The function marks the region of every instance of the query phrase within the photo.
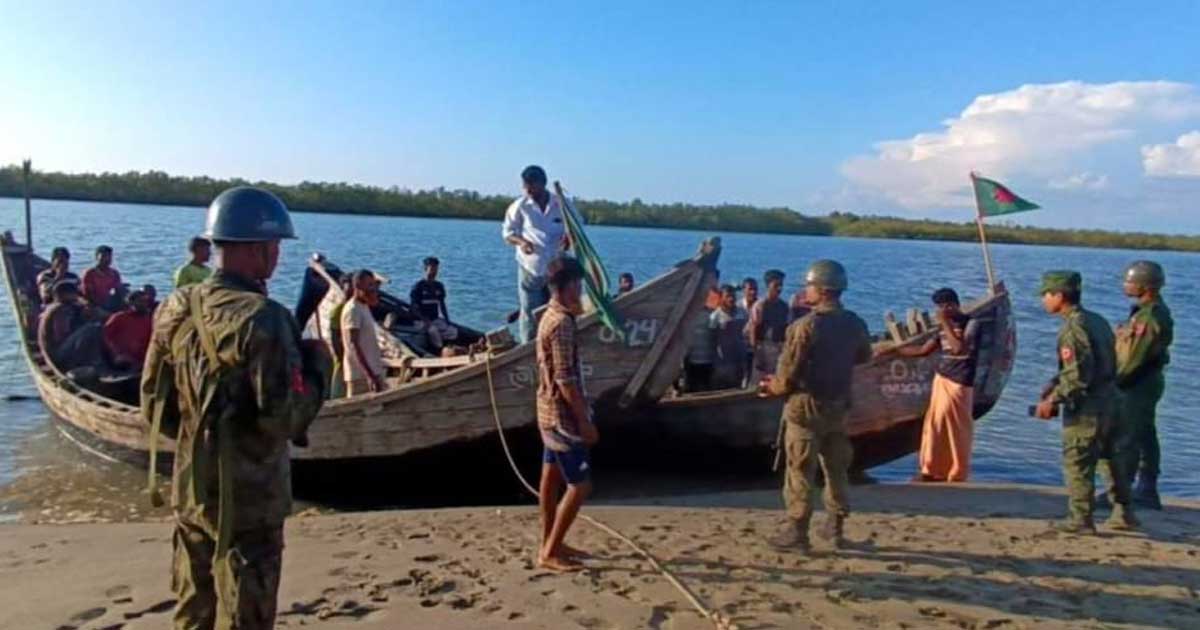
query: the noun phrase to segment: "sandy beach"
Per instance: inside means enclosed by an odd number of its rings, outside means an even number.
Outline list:
[[[1133,535],[1102,530],[1099,537],[1077,537],[1051,532],[1046,524],[1066,508],[1061,490],[1042,487],[985,485],[943,486],[872,485],[853,489],[856,511],[847,527],[855,548],[834,552],[819,544],[809,558],[775,551],[763,541],[783,518],[774,492],[687,496],[664,505],[600,506],[584,510],[638,541],[661,559],[712,608],[731,618],[738,628],[1186,628],[1200,623],[1200,503],[1171,502],[1164,513],[1143,513],[1144,531]],[[674,629],[711,628],[647,562],[615,539],[582,522],[576,526],[571,542],[595,553],[583,573],[555,575],[534,567],[537,515],[531,506],[296,516],[289,519],[278,627],[419,628],[655,628]],[[168,583],[170,524],[159,522],[0,526],[0,626],[7,628],[146,629],[167,627],[173,602]]]

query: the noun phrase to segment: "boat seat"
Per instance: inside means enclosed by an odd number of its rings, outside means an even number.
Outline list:
[[[386,367],[400,370],[401,381],[406,382],[411,380],[428,378],[434,375],[464,367],[482,360],[482,355],[468,354],[459,356],[430,358],[423,358],[408,356],[398,359],[384,358],[383,362]]]

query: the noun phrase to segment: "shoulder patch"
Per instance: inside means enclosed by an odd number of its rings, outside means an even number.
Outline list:
[[[1061,359],[1065,362],[1070,362],[1074,360],[1074,352],[1072,348],[1068,346],[1064,346],[1060,348],[1060,355]]]
[[[298,367],[293,367],[291,371],[291,381],[290,385],[293,392],[302,395],[307,395],[307,389],[301,369]]]

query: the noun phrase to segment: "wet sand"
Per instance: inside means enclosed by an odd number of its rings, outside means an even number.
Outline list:
[[[846,530],[855,548],[834,552],[819,544],[811,557],[778,552],[764,542],[782,518],[775,492],[746,492],[652,500],[675,505],[601,506],[585,510],[635,539],[662,560],[711,607],[732,618],[739,628],[1005,628],[1196,627],[1200,610],[1200,503],[1171,502],[1166,512],[1143,514],[1144,532],[1131,534],[1102,531],[1099,537],[1078,537],[1050,532],[1046,522],[1063,514],[1066,502],[1059,490],[1041,487],[977,485],[953,487],[878,485],[853,489],[857,509]],[[585,572],[561,576],[534,568],[538,516],[532,506],[302,515],[289,519],[278,627],[439,628],[710,628],[672,588],[624,544],[580,521],[571,541],[596,553]],[[149,629],[167,627],[173,602],[168,586],[170,525],[163,522],[0,526],[0,606],[3,628]]]

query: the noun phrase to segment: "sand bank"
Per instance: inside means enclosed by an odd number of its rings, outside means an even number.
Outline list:
[[[781,518],[776,494],[761,492],[686,497],[668,506],[600,506],[587,511],[638,540],[666,563],[714,608],[733,618],[740,628],[1005,628],[1198,627],[1200,618],[1200,504],[1173,502],[1164,513],[1145,513],[1143,533],[1074,537],[1050,532],[1046,522],[1063,514],[1062,492],[1049,488],[994,486],[929,487],[882,485],[854,489],[856,512],[847,528],[856,548],[833,553],[819,544],[813,557],[776,552],[764,542]],[[288,521],[279,627],[384,628],[681,628],[711,628],[640,558],[617,541],[580,522],[571,540],[597,554],[583,573],[558,576],[533,567],[537,516],[532,508],[475,508],[301,516]],[[8,525],[0,528],[0,626],[5,628],[154,629],[168,627],[172,598],[168,585],[170,525],[162,522],[65,525]],[[729,505],[720,509],[690,505]]]

